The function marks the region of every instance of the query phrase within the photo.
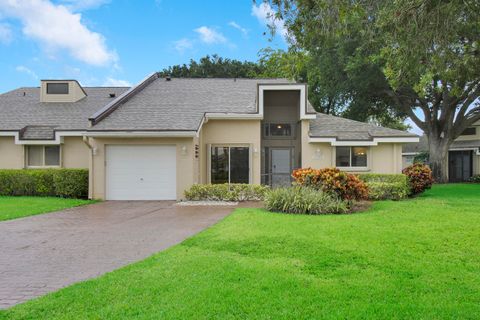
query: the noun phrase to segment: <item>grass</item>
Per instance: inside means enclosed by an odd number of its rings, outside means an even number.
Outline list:
[[[20,197],[0,196],[0,221],[8,220],[56,211],[87,204],[95,202],[90,200],[57,198],[55,197]]]
[[[480,185],[438,185],[423,195],[412,200],[396,202],[388,201],[376,202],[367,212],[349,215],[312,216],[269,213],[259,209],[240,209],[216,225],[172,248],[144,260],[90,281],[80,283],[0,313],[6,319],[270,319],[362,319],[371,318],[394,319],[480,319]]]

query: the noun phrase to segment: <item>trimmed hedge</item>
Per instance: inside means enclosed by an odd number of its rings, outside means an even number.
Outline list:
[[[274,212],[280,212],[294,214],[336,214],[347,213],[349,210],[347,203],[336,197],[321,191],[308,187],[296,186],[294,187],[273,189],[267,192],[265,196],[265,201],[264,205],[266,210]]]
[[[86,198],[88,195],[88,169],[34,169],[12,170],[7,169],[5,170],[0,170],[0,196],[55,196],[67,198]]]
[[[408,177],[403,174],[373,174],[370,173],[366,174],[358,174],[359,178],[367,184],[369,192],[369,200],[399,200],[408,197],[410,190],[409,191]]]
[[[185,199],[192,201],[252,201],[263,200],[266,192],[270,189],[268,186],[248,184],[196,184],[184,191]]]

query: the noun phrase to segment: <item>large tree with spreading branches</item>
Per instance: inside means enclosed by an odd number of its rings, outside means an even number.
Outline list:
[[[473,0],[394,0],[269,0],[277,13],[276,19],[283,19],[288,29],[292,46],[305,51],[314,60],[325,61],[328,56],[337,67],[323,69],[322,77],[333,80],[339,96],[350,101],[374,102],[381,109],[392,105],[396,112],[406,114],[428,137],[431,167],[437,181],[444,182],[448,180],[448,151],[451,144],[464,130],[480,120],[480,2]],[[354,103],[350,112],[361,112],[366,104]]]

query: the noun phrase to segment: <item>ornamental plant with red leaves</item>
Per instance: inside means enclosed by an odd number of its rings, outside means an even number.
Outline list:
[[[421,163],[416,163],[402,170],[402,172],[408,177],[409,181],[410,193],[414,195],[422,193],[427,189],[430,189],[434,181],[432,171],[429,166]]]
[[[360,200],[368,198],[368,189],[366,184],[355,175],[344,172],[336,168],[315,169],[309,168],[301,168],[293,171],[292,176],[294,179],[296,185],[314,188],[330,194],[334,194],[344,200]]]

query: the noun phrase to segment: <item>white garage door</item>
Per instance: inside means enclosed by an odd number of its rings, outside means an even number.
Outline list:
[[[106,200],[176,200],[176,146],[154,146],[124,145],[111,145],[106,147]]]

